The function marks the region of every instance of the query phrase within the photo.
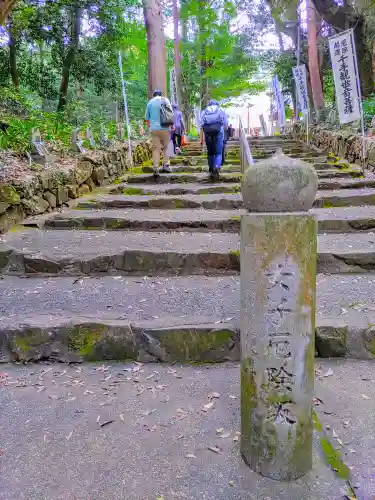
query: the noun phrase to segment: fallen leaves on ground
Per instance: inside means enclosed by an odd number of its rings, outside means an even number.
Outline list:
[[[202,411],[207,412],[215,406],[215,401],[211,401],[211,402],[207,404],[202,407]]]
[[[114,420],[109,420],[107,421],[106,421],[101,424],[100,423],[100,427],[104,427],[112,423],[114,423]]]
[[[208,450],[213,452],[217,454],[220,454],[222,451],[219,447],[215,446],[208,446]]]
[[[147,410],[142,413],[143,416],[148,416],[153,413],[156,412],[156,409],[151,409],[153,410]]]
[[[231,436],[231,432],[224,432],[226,433],[221,433],[219,437],[223,439],[227,438]]]
[[[324,404],[323,400],[319,398],[313,398],[313,404],[318,406],[322,404]]]

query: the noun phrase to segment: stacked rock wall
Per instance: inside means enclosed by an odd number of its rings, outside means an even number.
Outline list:
[[[332,153],[340,158],[348,160],[350,163],[363,164],[365,168],[371,171],[375,171],[375,137],[365,137],[365,157],[363,163],[363,139],[361,135],[346,131],[330,130],[322,125],[312,125],[309,130],[310,144],[318,148]],[[294,138],[302,141],[306,141],[306,132],[304,123],[298,123],[294,125],[292,133]]]
[[[0,183],[0,232],[4,232],[28,216],[49,212],[66,203],[70,200],[89,193],[95,188],[108,183],[119,177],[129,168],[128,151],[127,145],[122,144],[105,151],[91,151],[76,158],[72,158],[72,166],[68,168],[49,168],[21,179],[14,180],[6,183]],[[151,158],[151,146],[148,140],[134,145],[133,154],[133,164],[139,164]]]

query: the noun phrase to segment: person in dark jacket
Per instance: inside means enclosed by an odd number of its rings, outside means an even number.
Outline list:
[[[174,115],[174,125],[172,131],[172,137],[174,148],[174,154],[181,154],[181,149],[182,137],[185,132],[185,127],[182,112],[178,108],[176,104],[173,105]]]
[[[228,126],[228,122],[226,114],[220,106],[219,102],[215,100],[211,100],[207,108],[201,113],[201,123],[204,134],[207,149],[208,161],[210,175],[212,180],[218,180],[220,169],[222,165],[222,159],[224,143],[224,133]],[[201,142],[203,145],[203,136]]]

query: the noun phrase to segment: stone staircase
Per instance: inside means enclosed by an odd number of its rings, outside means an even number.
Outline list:
[[[191,143],[182,155],[172,160],[173,174],[162,174],[156,182],[149,166],[136,167],[118,182],[78,200],[72,208],[24,221],[23,226],[3,235],[0,248],[1,294],[0,358],[24,360],[47,358],[69,360],[82,356],[86,359],[134,358],[143,361],[219,361],[239,358],[239,241],[240,217],[243,212],[240,185],[242,179],[238,143],[230,142],[227,149],[227,160],[219,182],[213,184],[208,180],[207,161],[198,143]],[[317,353],[322,356],[353,356],[370,359],[375,353],[375,336],[371,328],[375,295],[375,234],[375,178],[363,176],[360,168],[286,138],[258,138],[251,141],[254,160],[269,158],[280,147],[286,155],[312,163],[319,174],[319,189],[313,210],[319,222],[318,255]]]

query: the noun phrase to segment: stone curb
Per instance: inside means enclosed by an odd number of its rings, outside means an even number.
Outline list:
[[[36,226],[40,229],[53,229],[110,230],[155,231],[162,232],[171,230],[175,231],[222,232],[240,233],[241,217],[245,211],[235,212],[239,208],[235,206],[236,200],[224,199],[217,199],[218,208],[223,210],[228,209],[228,205],[233,202],[229,209],[233,210],[233,215],[213,216],[209,212],[205,213],[205,217],[201,217],[201,212],[196,219],[191,211],[191,220],[178,219],[178,211],[176,211],[176,218],[161,220],[152,216],[147,219],[142,219],[126,214],[122,215],[118,213],[109,211],[113,209],[118,210],[125,208],[143,209],[141,200],[137,206],[137,199],[132,206],[132,200],[101,199],[96,202],[91,200],[83,201],[77,206],[81,211],[66,213],[24,221],[23,226]],[[330,218],[328,214],[326,219],[318,219],[318,233],[349,233],[362,232],[375,229],[375,215],[353,217],[343,214],[343,218]],[[152,209],[169,210],[173,202],[177,205],[178,199],[172,199],[167,209],[163,207],[158,198],[159,205],[150,201],[148,208]],[[189,208],[187,202],[184,209],[195,208],[192,202]],[[207,201],[208,209],[214,203]],[[102,211],[101,213],[93,212],[92,209]]]
[[[39,315],[19,321],[4,317],[0,329],[0,362],[27,362],[45,360],[71,363],[76,362],[132,359],[142,362],[199,362],[214,363],[228,361],[238,361],[240,357],[240,334],[238,322],[213,322],[212,318],[200,318],[202,322],[196,323],[196,318],[181,318],[169,317],[160,319],[137,321],[129,321],[117,318],[89,318],[77,315],[69,317]],[[373,359],[375,355],[375,327],[361,327],[350,325],[342,318],[326,317],[317,319],[316,334],[316,356],[321,357],[352,357],[360,359]]]
[[[233,250],[201,251],[179,251],[143,250],[140,243],[138,248],[107,252],[87,258],[80,253],[67,257],[62,256],[54,258],[35,251],[31,252],[5,245],[0,245],[0,272],[5,275],[14,276],[102,276],[106,275],[129,276],[147,275],[152,276],[171,276],[204,275],[208,273],[212,276],[223,276],[240,273],[240,253],[234,246]],[[375,250],[346,252],[322,250],[317,253],[317,272],[330,274],[353,273],[367,273],[375,268]],[[236,233],[227,232],[228,235]]]

